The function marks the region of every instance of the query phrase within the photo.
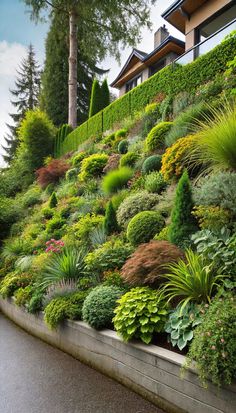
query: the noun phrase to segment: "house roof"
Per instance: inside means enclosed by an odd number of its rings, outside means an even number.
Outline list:
[[[208,0],[177,0],[173,3],[163,12],[162,17],[172,25],[182,32],[183,33],[185,33],[185,20]]]
[[[145,66],[149,66],[149,64],[153,63],[153,59],[156,57],[155,61],[157,61],[159,56],[162,57],[164,56],[160,56],[160,52],[168,45],[174,44],[178,46],[183,49],[182,52],[183,52],[185,47],[185,43],[179,39],[176,38],[172,36],[168,36],[165,40],[150,53],[146,53],[137,49],[133,49],[133,50],[127,60],[120,72],[116,78],[110,85],[111,87],[118,86],[117,83],[122,77],[125,73],[127,71],[133,67],[133,66],[139,62]],[[142,69],[143,65],[140,65],[140,69]],[[171,50],[168,50],[166,54],[170,51]]]

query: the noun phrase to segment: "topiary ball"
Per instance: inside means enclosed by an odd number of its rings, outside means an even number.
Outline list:
[[[164,144],[165,136],[170,129],[172,125],[172,122],[160,122],[160,123],[153,127],[149,133],[145,141],[146,149],[148,152],[152,152],[164,148]]]
[[[127,229],[127,237],[130,243],[135,246],[140,245],[138,244],[149,242],[155,235],[161,231],[165,224],[164,218],[160,214],[159,212],[153,211],[143,211],[134,216],[129,223]]]
[[[124,140],[120,141],[118,145],[118,152],[121,154],[126,154],[128,150],[128,142],[125,138]]]
[[[143,174],[147,174],[154,171],[159,171],[161,168],[162,156],[160,155],[153,155],[147,158],[146,158],[142,166],[142,172]]]
[[[112,320],[114,316],[114,310],[116,306],[117,301],[121,296],[125,292],[118,287],[114,286],[105,286],[101,285],[93,289],[86,298],[84,302],[82,312],[83,320],[89,324],[92,327],[96,329],[108,328],[112,327]]]

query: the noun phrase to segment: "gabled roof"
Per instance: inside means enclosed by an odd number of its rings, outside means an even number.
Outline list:
[[[185,33],[185,20],[193,13],[204,4],[207,0],[177,0],[171,4],[162,14],[162,17],[172,25],[182,32],[183,33]]]
[[[165,40],[150,53],[149,54],[134,48],[127,60],[120,72],[116,78],[110,85],[112,88],[122,76],[128,70],[138,62],[145,64],[148,66],[148,62],[150,58],[153,58],[153,56],[157,55],[157,61],[158,59],[158,54],[166,45],[170,43],[174,43],[180,47],[183,48],[183,52],[185,47],[185,43],[179,39],[176,38],[172,36],[168,36]]]

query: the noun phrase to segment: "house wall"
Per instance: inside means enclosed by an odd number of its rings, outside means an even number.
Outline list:
[[[210,17],[216,13],[224,7],[232,2],[232,0],[209,0],[204,4],[197,10],[191,15],[189,20],[186,19],[185,29],[186,43],[186,51],[195,45],[195,29]]]

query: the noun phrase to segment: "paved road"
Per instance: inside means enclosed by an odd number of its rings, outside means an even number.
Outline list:
[[[0,413],[164,413],[134,393],[117,383],[62,352],[29,335],[0,314]]]

